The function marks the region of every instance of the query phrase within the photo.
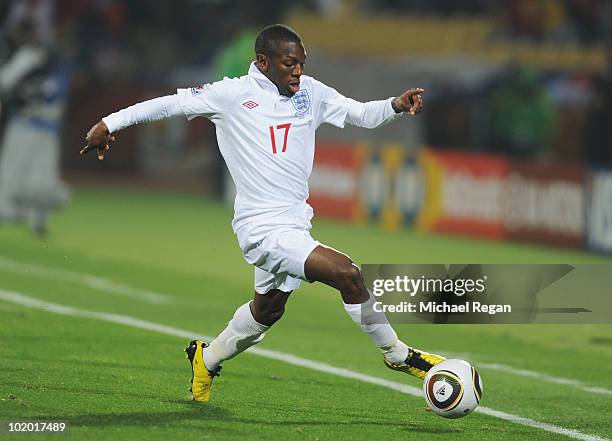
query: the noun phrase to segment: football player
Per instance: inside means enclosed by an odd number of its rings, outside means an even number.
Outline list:
[[[370,128],[376,128],[404,115],[415,116],[423,109],[423,88],[409,89],[396,97],[364,103],[345,97],[332,88],[305,74],[306,52],[301,38],[295,31],[285,25],[273,25],[261,30],[255,41],[255,59],[246,76],[229,78],[207,85],[177,90],[176,94],[143,102],[109,115],[92,127],[86,137],[87,144],[80,154],[96,151],[98,159],[103,159],[116,132],[132,125],[183,114],[190,119],[203,115],[215,124],[219,147],[237,188],[232,226],[246,261],[254,266],[254,298],[238,308],[226,328],[208,344],[195,339],[185,348],[192,367],[191,391],[195,400],[205,402],[209,400],[213,378],[218,375],[222,363],[261,341],[271,326],[281,318],[290,295],[303,281],[324,283],[339,291],[347,313],[381,350],[385,364],[390,368],[423,378],[428,370],[445,358],[415,349],[402,342],[383,314],[373,311],[374,298],[364,284],[360,269],[347,255],[317,241],[310,234],[313,210],[306,202],[309,194],[308,181],[313,165],[316,129],[325,122],[342,128],[347,124]]]

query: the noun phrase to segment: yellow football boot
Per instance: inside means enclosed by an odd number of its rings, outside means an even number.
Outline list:
[[[219,376],[220,366],[214,371],[209,371],[203,363],[202,349],[209,345],[199,340],[192,340],[185,349],[185,351],[190,362],[192,370],[191,386],[190,391],[192,394],[192,399],[201,402],[208,402],[210,398],[212,381],[213,381],[214,377]]]
[[[384,362],[387,367],[391,369],[409,374],[421,379],[424,379],[428,371],[435,365],[447,359],[442,356],[421,351],[413,348],[409,348],[409,353],[407,358],[403,364],[396,364],[392,363],[385,358]]]

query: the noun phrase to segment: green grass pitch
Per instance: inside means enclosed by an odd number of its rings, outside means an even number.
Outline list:
[[[70,423],[68,439],[116,440],[242,440],[246,439],[327,440],[544,440],[572,438],[477,413],[460,420],[444,420],[426,411],[423,399],[378,386],[247,353],[225,363],[222,376],[215,381],[212,401],[206,406],[187,401],[190,371],[183,352],[187,339],[86,317],[66,316],[0,299],[0,420],[64,420]],[[222,204],[194,196],[78,189],[70,206],[52,218],[50,237],[40,242],[24,227],[0,226],[0,292],[11,292],[48,302],[91,311],[119,314],[204,335],[216,335],[238,307],[252,296],[252,268],[243,261],[230,225],[232,210]],[[612,439],[612,325],[400,325],[395,327],[404,341],[422,349],[458,355],[476,364],[484,380],[483,406],[590,435],[592,439]],[[312,232],[316,239],[348,253],[359,263],[563,263],[612,262],[611,258],[558,249],[430,235],[409,231],[391,233],[372,226],[353,226],[317,219]],[[384,368],[380,354],[344,313],[339,295],[322,284],[305,285],[293,294],[284,317],[258,346],[420,388],[420,381]],[[147,292],[166,294],[162,303],[146,301]],[[115,283],[110,288],[90,275]],[[19,436],[14,439],[40,439],[40,435]]]

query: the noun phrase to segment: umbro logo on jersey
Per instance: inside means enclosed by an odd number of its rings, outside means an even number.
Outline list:
[[[253,101],[250,101],[250,100],[243,103],[241,104],[245,107],[249,109],[252,109],[258,106],[259,104]]]

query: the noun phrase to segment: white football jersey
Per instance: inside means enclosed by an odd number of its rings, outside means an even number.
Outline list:
[[[308,181],[313,165],[316,129],[323,123],[329,123],[343,128],[350,111],[353,115],[347,122],[365,126],[377,126],[386,122],[395,116],[389,100],[372,102],[366,104],[376,104],[375,108],[370,107],[369,116],[362,124],[361,119],[366,112],[365,105],[341,95],[337,91],[306,75],[301,75],[300,90],[291,98],[281,95],[276,87],[253,63],[247,75],[237,78],[228,78],[202,87],[177,90],[179,106],[189,119],[199,116],[206,116],[215,124],[218,144],[236,186],[237,193],[234,206],[235,213],[232,225],[235,231],[246,222],[274,222],[273,217],[304,204],[309,196]]]

